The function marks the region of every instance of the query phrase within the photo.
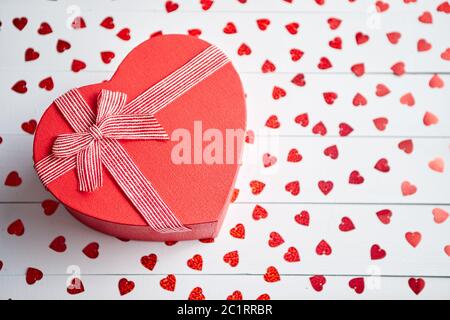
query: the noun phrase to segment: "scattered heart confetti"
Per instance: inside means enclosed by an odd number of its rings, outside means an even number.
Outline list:
[[[370,256],[372,260],[378,260],[382,259],[386,257],[386,251],[379,246],[378,244],[373,244],[370,250]]]
[[[43,79],[38,84],[41,89],[45,89],[45,90],[49,91],[53,90],[54,86],[54,83],[52,77],[48,77]]]
[[[254,220],[258,220],[267,218],[268,214],[267,210],[261,206],[260,205],[256,205],[253,210],[252,215],[252,216]]]
[[[237,33],[237,29],[233,22],[228,22],[224,28],[223,27],[223,32],[226,34],[232,34]]]
[[[113,29],[115,26],[113,17],[105,17],[100,24],[103,28],[109,29]]]
[[[243,300],[243,296],[241,292],[238,290],[237,290],[232,293],[232,294],[227,297],[227,300]]]
[[[10,235],[21,236],[24,234],[25,230],[25,228],[21,219],[18,219],[14,221],[8,226],[7,231]]]
[[[300,256],[297,249],[294,247],[289,247],[287,252],[283,255],[285,261],[290,262],[299,262],[300,260]]]
[[[443,158],[439,157],[437,157],[429,162],[428,165],[430,169],[437,172],[442,173],[444,172],[444,166],[445,166]]]
[[[349,281],[349,287],[355,291],[355,293],[360,294],[362,294],[364,291],[365,286],[364,279],[365,278],[359,277],[358,278],[354,278]]]
[[[21,124],[21,127],[23,131],[29,134],[33,135],[37,127],[37,121],[33,119],[30,120]]]
[[[67,293],[71,295],[75,295],[83,293],[85,291],[83,283],[80,278],[74,277],[71,281],[67,288]]]
[[[404,140],[400,142],[399,141],[398,147],[406,153],[409,154],[413,152],[413,141],[410,139],[406,139],[408,140]]]
[[[411,290],[417,295],[418,295],[421,293],[425,286],[425,281],[421,278],[411,278],[408,280],[408,284]]]
[[[403,181],[401,185],[401,189],[403,196],[409,196],[415,194],[417,191],[417,187],[409,182],[410,181]]]
[[[294,218],[297,223],[304,226],[309,226],[310,220],[310,216],[308,211],[304,210],[297,214],[296,214]]]
[[[192,269],[195,270],[201,271],[203,267],[203,260],[201,255],[197,254],[187,261],[187,266]]]
[[[66,244],[66,240],[64,236],[58,236],[49,244],[49,248],[59,253],[66,251],[67,247]]]
[[[165,6],[166,11],[169,13],[176,11],[179,7],[179,4],[173,1],[166,1]]]
[[[412,247],[416,248],[419,244],[422,238],[422,236],[420,232],[407,232],[405,235],[405,237],[407,241]]]
[[[315,291],[320,292],[323,290],[323,287],[326,283],[326,279],[324,276],[320,275],[316,275],[309,278],[311,285]]]
[[[262,31],[268,30],[267,29],[270,24],[270,20],[269,19],[261,18],[263,19],[259,19],[256,21],[257,23],[258,28]]]
[[[46,216],[50,216],[54,214],[57,209],[59,205],[59,202],[49,199],[42,201],[41,206],[43,209],[44,213]]]
[[[141,257],[140,261],[143,266],[147,269],[151,271],[153,271],[158,260],[156,254],[152,253],[153,254],[146,255]]]
[[[329,255],[332,253],[332,249],[330,245],[325,240],[321,240],[316,247],[316,251],[317,255]]]
[[[332,190],[334,185],[332,181],[326,181],[322,180],[318,182],[318,186],[320,190],[324,195],[328,195]]]
[[[392,211],[388,209],[384,209],[377,212],[376,213],[377,216],[380,221],[384,224],[388,224],[391,222],[392,212]]]
[[[30,41],[14,49],[17,54],[14,58],[22,64],[12,68],[40,68],[46,61],[63,62],[62,68],[77,73],[72,77],[88,76],[99,68],[113,68],[124,53],[115,46],[98,47],[91,57],[80,50],[80,39],[92,32],[113,39],[117,45],[126,46],[137,40],[174,32],[195,37],[221,37],[230,48],[244,68],[255,68],[249,73],[262,78],[258,100],[248,88],[249,128],[245,135],[246,148],[259,148],[265,137],[260,136],[260,129],[276,134],[299,136],[298,141],[278,150],[262,149],[256,159],[254,175],[231,191],[231,202],[239,206],[258,196],[261,202],[242,211],[222,233],[230,245],[219,253],[217,261],[224,268],[245,273],[251,258],[244,249],[251,243],[257,253],[269,250],[271,260],[266,260],[259,273],[264,273],[260,289],[250,294],[245,287],[227,287],[219,297],[231,300],[253,299],[264,300],[278,297],[277,291],[271,292],[264,287],[280,281],[283,274],[299,262],[309,271],[312,255],[318,260],[336,259],[341,262],[341,243],[323,228],[324,212],[307,203],[311,196],[327,201],[339,201],[346,187],[366,201],[366,192],[378,192],[381,186],[394,185],[393,196],[400,201],[417,200],[439,189],[439,182],[429,185],[422,179],[445,179],[446,151],[424,148],[421,137],[413,140],[406,137],[433,135],[445,129],[447,116],[439,104],[446,93],[446,73],[440,68],[450,61],[450,47],[432,35],[450,12],[449,1],[440,1],[426,10],[411,11],[417,0],[405,0],[398,4],[386,1],[374,1],[370,6],[382,23],[378,35],[372,29],[354,25],[344,12],[331,10],[318,14],[317,25],[322,28],[315,38],[324,50],[316,50],[309,45],[310,21],[293,16],[284,20],[275,19],[272,12],[261,11],[246,24],[236,15],[224,16],[213,28],[194,19],[179,30],[169,30],[160,25],[141,33],[132,21],[104,15],[92,20],[87,16],[71,16],[67,21],[70,34],[61,35],[61,27],[49,16],[47,21],[11,15],[7,24],[0,25],[14,39],[24,36]],[[425,220],[400,230],[402,221],[402,206],[383,204],[383,193],[378,204],[364,217],[344,208],[339,211],[330,225],[330,230],[354,243],[368,236],[366,228],[375,228],[383,235],[363,245],[361,259],[367,263],[383,263],[383,272],[391,272],[391,266],[400,254],[408,262],[410,251],[419,262],[421,251],[434,252],[442,259],[450,257],[450,245],[447,241],[434,244]],[[5,95],[11,95],[19,108],[37,94],[50,99],[67,85],[52,69],[33,77],[24,69],[17,76],[7,78]],[[89,258],[96,259],[99,255],[99,243],[95,237],[89,238],[80,247],[70,234],[61,232],[44,239],[42,250],[55,257],[71,257],[72,251],[79,255],[83,245],[90,241],[81,251]],[[179,1],[162,1],[158,12],[172,18],[188,13],[210,15],[224,9],[212,0],[199,0],[191,6]],[[161,250],[143,251],[130,261],[148,275],[165,267],[164,250],[182,250],[184,244],[166,240]],[[212,263],[208,247],[217,248],[220,242],[210,237],[197,241],[199,253],[192,252],[175,261],[190,273],[203,270]],[[4,192],[26,193],[31,186],[29,172],[11,162],[3,172]],[[9,215],[3,226],[8,241],[23,241],[35,233],[33,221],[22,215]],[[37,197],[37,214],[49,224],[63,217],[64,210],[57,213],[59,201]],[[15,130],[27,139],[32,139],[37,127],[37,115],[31,109],[14,123]],[[358,150],[352,147],[355,139],[366,135],[374,135],[386,138],[386,149]],[[182,297],[197,300],[206,299],[204,292],[214,294],[205,283],[200,281],[189,287],[179,279]],[[38,267],[23,268],[22,272],[27,283],[40,290],[48,281],[39,282],[49,270],[38,263]],[[314,294],[333,288],[338,283],[321,275],[306,277],[307,288]],[[448,207],[429,207],[429,223],[439,228],[445,227],[449,216]],[[285,213],[294,232],[310,232],[312,244],[296,242],[289,230],[274,223]],[[411,21],[418,32],[414,35],[401,23],[389,23],[399,7],[406,16],[413,13]],[[73,277],[61,289],[71,295],[83,295],[85,287],[80,277]],[[369,293],[369,280],[359,277],[344,281],[356,294]],[[117,276],[112,285],[118,285],[120,295],[131,293],[139,282]],[[408,278],[406,293],[418,295],[424,290],[426,278]],[[269,203],[276,192],[289,201],[299,199],[303,202],[281,210]],[[160,280],[160,290],[169,295],[175,291],[177,279],[173,273]],[[350,77],[345,91],[341,83],[326,81],[344,72]],[[102,245],[102,259],[84,261],[89,264],[101,263],[109,253],[106,238]],[[1,256],[0,269],[7,273],[15,265]],[[2,132],[0,147],[7,151],[12,140]],[[270,176],[270,172],[288,166],[291,174]],[[283,12],[297,5],[295,0],[282,0]],[[313,136],[316,144],[312,149],[304,144],[303,136]],[[379,51],[387,54],[374,64],[372,54]],[[324,0],[316,0],[311,4],[326,9],[329,4]],[[244,8],[251,1],[237,0],[234,5]],[[97,289],[87,278],[83,278],[88,290]],[[398,244],[394,247],[389,237],[394,230]],[[128,240],[110,237],[120,246],[133,244],[116,242]],[[278,47],[274,35],[287,42]],[[308,171],[312,163],[316,164],[317,172]],[[250,112],[259,112],[261,117],[251,118]],[[278,48],[277,55],[263,48]],[[257,243],[260,225],[265,230]],[[277,285],[283,285],[292,277],[286,277]],[[379,75],[388,72],[401,78]],[[405,137],[392,141],[392,136]],[[258,108],[250,111],[252,103]],[[341,138],[351,134],[350,140]]]
[[[300,183],[297,181],[293,181],[288,183],[285,185],[285,190],[290,193],[294,196],[298,195],[300,192]]]
[[[437,124],[439,122],[439,118],[434,114],[430,112],[426,111],[423,117],[423,122],[425,126],[429,126]]]
[[[429,82],[429,86],[432,88],[443,88],[445,84],[443,80],[438,74],[434,74],[430,80]]]
[[[339,230],[346,232],[351,231],[355,229],[355,227],[352,220],[348,217],[344,217],[341,219],[341,223],[339,225]]]
[[[32,48],[27,48],[25,52],[25,60],[26,62],[31,61],[37,60],[39,58],[40,54]]]
[[[237,250],[236,250],[234,251],[233,251],[226,253],[223,257],[224,262],[229,264],[232,267],[236,267],[239,263],[239,255]]]
[[[27,84],[25,80],[18,80],[11,88],[12,90],[20,94],[23,94],[27,92],[28,91],[27,86]]]
[[[376,95],[379,97],[383,97],[389,94],[390,93],[390,89],[386,86],[383,84],[377,84],[376,89]]]
[[[277,232],[271,232],[269,236],[268,245],[271,247],[277,247],[284,243],[284,240],[281,235]]]
[[[267,282],[271,283],[280,281],[281,279],[280,275],[276,267],[272,266],[269,266],[267,269],[265,274],[264,275],[264,280]]]
[[[234,238],[243,239],[245,238],[245,228],[243,224],[238,224],[230,230],[230,235],[234,237]]]
[[[396,44],[398,43],[401,37],[401,33],[397,32],[390,32],[386,34],[386,35],[390,43],[395,45]]]
[[[86,68],[86,64],[83,61],[75,59],[72,61],[71,70],[74,72],[78,72]]]
[[[206,298],[203,292],[202,288],[198,287],[195,287],[190,293],[188,299],[189,300],[205,300]]]
[[[434,217],[434,222],[438,224],[440,224],[446,221],[449,216],[449,213],[446,211],[440,208],[434,208],[432,211],[432,213]]]
[[[109,64],[115,56],[114,52],[108,51],[104,51],[100,53],[100,55],[102,60],[105,64]]]
[[[123,28],[116,34],[118,38],[123,39],[121,40],[127,41],[131,39],[130,30],[129,28]]]
[[[46,22],[42,22],[38,30],[38,34],[42,35],[46,35],[52,33],[53,31],[50,25]]]
[[[383,158],[380,158],[376,163],[374,167],[375,169],[381,172],[383,172],[385,173],[390,171],[390,167],[387,159]]]

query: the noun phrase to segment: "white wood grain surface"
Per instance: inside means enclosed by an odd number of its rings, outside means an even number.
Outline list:
[[[445,1],[429,0],[406,4],[402,1],[389,1],[389,10],[377,13],[375,1],[355,1],[328,0],[322,7],[314,1],[250,0],[244,5],[235,0],[216,0],[208,11],[203,10],[199,0],[178,0],[179,9],[166,13],[165,1],[125,0],[78,1],[18,0],[0,0],[0,183],[0,299],[69,299],[84,298],[187,299],[193,287],[201,287],[206,299],[225,299],[236,290],[241,290],[244,299],[255,299],[266,292],[273,299],[450,299],[450,223],[436,214],[436,209],[450,213],[449,163],[450,157],[449,61],[440,57],[450,44],[446,35],[450,27],[450,16],[436,9]],[[32,136],[21,129],[22,123],[32,119],[38,120],[51,101],[70,88],[109,79],[125,55],[135,46],[156,32],[185,34],[193,28],[201,30],[201,38],[216,44],[229,55],[240,74],[247,94],[248,128],[255,133],[255,143],[245,145],[244,162],[236,184],[239,195],[230,208],[219,236],[212,244],[192,241],[169,245],[162,243],[126,242],[96,232],[82,225],[69,215],[61,205],[52,216],[45,216],[41,202],[51,197],[40,184],[32,167]],[[78,295],[69,295],[65,289],[74,267],[86,290]],[[31,286],[26,284],[24,274],[29,266],[44,271],[44,278]],[[135,290],[121,297],[116,285],[122,277],[135,282]],[[169,274],[175,274],[177,279],[175,293],[162,289],[159,281]],[[262,279],[268,266],[276,266],[282,280],[270,284]],[[100,244],[98,259],[90,259],[81,251],[90,241]],[[60,253],[51,250],[48,245],[59,235],[65,236],[67,251]],[[159,257],[154,270],[149,271],[140,264],[141,257],[152,253]],[[18,218],[24,223],[26,233],[18,238],[6,230]],[[18,171],[23,183],[17,187],[4,186],[3,182],[11,171]],[[324,275],[327,279],[322,292],[315,292],[309,278],[315,275]],[[364,276],[365,290],[359,295],[349,287],[349,280]],[[200,272],[187,267],[187,261],[196,254],[202,255],[203,267]],[[238,251],[240,263],[234,268],[223,261],[224,254]],[[319,255],[314,251],[322,239],[334,250],[330,256]],[[87,28],[75,30],[67,26],[78,14],[86,20]],[[408,282],[410,278],[422,278],[426,285],[416,295]],[[363,185],[348,184],[349,174],[356,169],[364,178]],[[332,181],[335,187],[325,196],[316,185],[320,180]],[[20,33],[11,22],[14,17],[28,17],[27,26]],[[300,181],[300,195],[294,196],[284,189],[290,181]],[[24,51],[31,47],[41,54],[36,61],[24,62]],[[291,246],[298,250],[300,261],[288,262],[283,257]],[[288,152],[295,147],[303,157],[299,163],[286,162]],[[58,54],[55,49],[58,38],[70,41],[71,49]],[[18,94],[10,88],[19,80],[27,81],[27,94]],[[251,194],[250,182],[256,180],[265,183],[265,189],[258,195]],[[403,196],[401,186],[406,180],[417,187],[416,194]],[[245,227],[245,239],[234,238],[229,231],[240,223]],[[78,73],[71,72],[72,59],[82,59],[88,66]],[[40,81],[51,75],[55,89],[47,91],[37,87]],[[308,226],[297,223],[294,216],[307,210],[311,218]],[[380,158],[388,159],[390,171],[383,173],[373,167]],[[252,215],[255,206],[262,206],[269,214],[265,219],[256,220]],[[275,248],[268,244],[272,232],[278,232],[285,241]],[[408,232],[420,232],[421,238],[415,248],[405,239]],[[400,61],[405,63],[405,74],[399,77],[392,73],[391,66]],[[327,135],[323,137],[313,133],[313,126],[321,120],[327,128]],[[357,78],[350,69],[356,63],[365,63],[365,75]],[[345,232],[339,229],[343,217],[350,218],[356,229]],[[43,36],[36,31],[44,20],[52,26],[53,33]],[[376,213],[383,209],[392,210],[389,224],[382,223]],[[107,30],[98,25],[107,16],[114,17],[115,29]],[[334,145],[339,149],[339,157],[334,160],[324,154],[325,148]],[[375,244],[385,251],[386,257],[374,260],[370,250]],[[350,124],[354,131],[346,138],[339,135],[340,123]],[[119,39],[115,34],[124,27],[132,30],[129,42]],[[413,152],[407,155],[397,144],[409,139],[413,142]],[[286,97],[276,100],[271,97],[274,85],[285,89]],[[317,66],[321,57],[328,57],[334,67],[321,71]],[[357,92],[365,96],[368,105],[355,107],[352,101]],[[275,114],[281,124],[278,129],[267,128],[265,121]],[[324,101],[323,92],[336,92],[339,96],[331,106]],[[275,73],[263,73],[261,67],[267,59],[276,65]],[[102,63],[101,51],[113,51],[116,57],[108,64]],[[424,125],[423,118],[428,111],[438,118],[438,124]],[[289,52],[293,47],[305,52],[299,61],[293,62]],[[330,30],[326,20],[333,17],[343,21],[337,30]],[[430,162],[438,158],[445,164],[442,172],[430,169]],[[432,45],[432,50],[418,52],[417,44],[422,38]],[[386,129],[381,131],[373,125],[376,118],[388,118]],[[355,41],[357,31],[369,35],[369,42],[359,45]],[[391,92],[382,98],[375,94],[379,84],[385,84]],[[258,30],[256,19],[271,19],[267,31]],[[297,116],[308,113],[309,123],[305,128],[294,121]],[[284,25],[293,22],[301,24],[297,34],[288,33]],[[399,32],[402,36],[397,44],[389,43],[386,33]],[[299,73],[304,75],[306,86],[297,86],[290,81]],[[336,37],[342,38],[342,50],[332,49],[328,43]],[[266,153],[278,158],[273,166],[265,167],[263,161]],[[402,105],[401,98],[409,92],[414,98],[414,106]],[[417,19],[426,11],[432,13],[432,23],[424,24]],[[237,34],[225,34],[222,29],[230,22],[235,23]],[[437,76],[444,82],[443,88],[431,88],[430,79]],[[243,42],[251,48],[251,55],[238,55],[238,49]]]

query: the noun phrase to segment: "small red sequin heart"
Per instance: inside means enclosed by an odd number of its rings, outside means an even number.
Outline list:
[[[258,220],[267,218],[268,214],[267,210],[261,206],[260,205],[256,205],[253,210],[252,215],[252,216],[254,220]]]
[[[121,278],[118,283],[119,292],[121,296],[125,295],[131,292],[135,287],[135,283],[132,281],[125,278]]]
[[[174,291],[176,286],[176,279],[175,275],[171,274],[168,275],[168,276],[160,280],[160,287],[168,291]]]
[[[360,277],[356,278],[354,278],[349,281],[349,287],[353,289],[356,292],[354,293],[360,294],[364,292],[364,288],[365,286],[364,282],[364,278]]]
[[[310,216],[308,211],[304,210],[302,211],[294,217],[295,221],[299,224],[305,226],[309,226],[310,220]]]
[[[17,171],[11,171],[7,176],[5,180],[4,185],[10,187],[16,187],[21,185],[22,181],[22,179]]]
[[[7,231],[10,235],[22,236],[24,234],[25,230],[25,228],[21,219],[18,219],[14,221],[8,226]]]
[[[58,236],[49,244],[49,248],[50,248],[56,252],[60,253],[65,251],[67,248],[65,241],[66,241],[64,236]]]
[[[82,251],[88,258],[92,259],[96,259],[99,255],[99,244],[96,242],[92,242],[85,246]]]
[[[271,232],[269,236],[268,245],[271,247],[277,247],[284,243],[284,239],[283,238],[279,233],[274,231],[275,232]]]
[[[386,255],[386,251],[377,244],[372,245],[372,246],[370,250],[370,256],[372,260],[376,260],[383,259]]]

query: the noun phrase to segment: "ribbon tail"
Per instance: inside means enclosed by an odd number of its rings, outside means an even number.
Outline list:
[[[180,232],[186,232],[191,230],[184,226],[158,194],[152,185],[135,164],[121,144],[115,140],[111,139],[101,139],[102,149],[102,159],[103,163],[121,189],[139,212],[150,227],[156,231],[161,233]]]
[[[84,149],[79,151],[76,157],[76,162],[77,172],[79,183],[79,190],[84,191],[91,192],[96,190],[103,185],[102,168],[102,159],[101,155],[100,144],[98,140],[94,140]]]
[[[48,184],[57,179],[68,172],[72,170],[76,167],[76,157],[59,158],[52,154],[42,159],[35,164],[35,168],[41,181],[46,188]]]

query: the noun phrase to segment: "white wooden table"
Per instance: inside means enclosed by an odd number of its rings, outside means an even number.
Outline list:
[[[448,168],[450,161],[450,43],[448,35],[450,24],[449,3],[442,0],[393,1],[295,0],[214,0],[208,9],[209,1],[177,0],[167,4],[162,0],[104,0],[94,1],[0,0],[0,298],[91,299],[107,298],[140,299],[184,299],[194,295],[211,299],[242,298],[301,299],[345,298],[356,299],[450,299],[450,293],[450,176]],[[221,234],[211,243],[193,241],[173,244],[136,242],[127,242],[95,232],[77,222],[60,206],[53,213],[51,197],[40,184],[32,167],[33,124],[53,99],[73,87],[108,79],[122,59],[133,47],[159,31],[165,33],[192,33],[215,44],[227,53],[240,73],[247,93],[249,137],[245,147],[245,159],[236,187],[239,192],[226,217]],[[26,274],[29,267],[42,271],[43,278],[31,285],[26,283]],[[118,287],[121,278],[134,283],[133,290],[122,296]],[[290,181],[300,181],[300,192],[296,197],[284,189]],[[143,266],[141,257],[156,254],[157,261],[152,270]],[[84,289],[76,292],[66,289],[74,277],[81,280]],[[253,180],[266,185],[260,194],[253,194],[250,186]],[[70,70],[74,59],[84,62],[86,67],[77,73]],[[26,81],[26,93],[18,93],[11,88],[21,80]],[[287,161],[292,148],[303,156],[299,162]],[[114,52],[114,57],[109,64],[102,61],[100,52]],[[71,44],[64,52],[57,52],[58,39]],[[280,99],[273,99],[274,86],[286,92]],[[320,187],[332,181],[333,189],[325,196]],[[320,69],[317,64],[326,65],[325,56],[332,68]],[[25,61],[25,51],[32,48],[28,56],[37,60]],[[266,210],[268,216],[260,218],[260,207]],[[276,272],[275,277],[266,275],[268,269]]]

